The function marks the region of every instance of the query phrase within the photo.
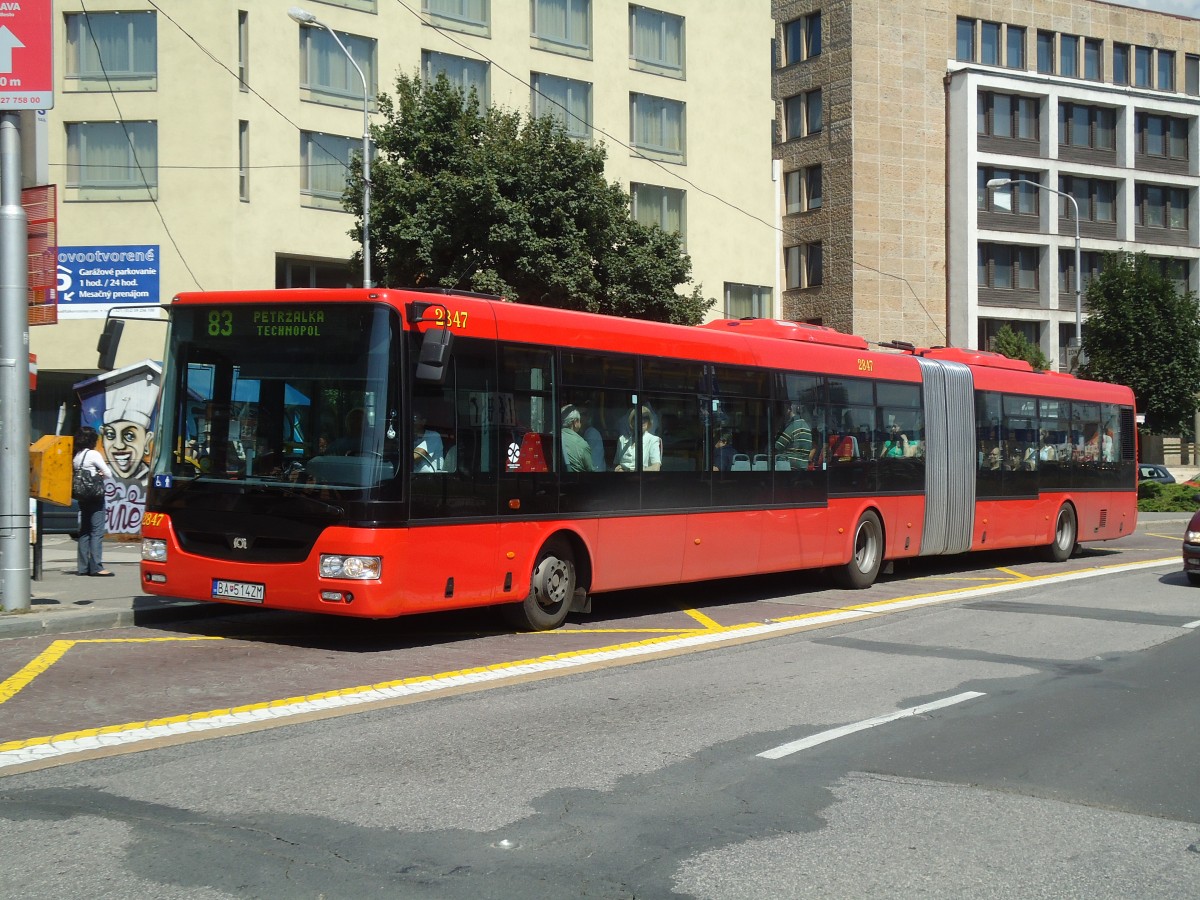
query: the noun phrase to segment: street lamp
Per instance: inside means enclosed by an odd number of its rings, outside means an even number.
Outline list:
[[[1055,189],[1043,184],[1025,179],[994,178],[986,181],[986,187],[990,190],[1011,185],[1022,184],[1029,185],[1035,188],[1052,192],[1070,200],[1074,210],[1075,238],[1075,308],[1076,328],[1074,344],[1081,349],[1082,329],[1080,228],[1079,206],[1076,200],[1071,194]]]
[[[369,231],[370,213],[370,151],[369,108],[370,96],[365,75],[335,31],[311,13],[298,7],[290,7],[287,12],[288,16],[299,24],[323,28],[330,34],[356,71],[362,83],[363,91],[363,152],[362,156],[363,204],[362,240],[363,250],[363,287],[371,288],[371,260]]]

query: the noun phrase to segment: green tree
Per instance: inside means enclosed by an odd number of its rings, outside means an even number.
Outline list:
[[[372,129],[378,153],[372,164],[372,270],[381,285],[461,288],[500,294],[525,303],[696,325],[715,301],[704,298],[698,285],[682,295],[675,290],[690,283],[691,259],[682,252],[679,235],[639,224],[630,217],[628,194],[604,178],[605,148],[570,139],[561,125],[548,117],[531,119],[509,109],[481,108],[474,93],[466,95],[441,76],[432,83],[401,74],[397,79],[395,96],[379,96],[381,123]],[[343,202],[362,219],[361,173],[351,173]]]
[[[1197,393],[1200,389],[1200,313],[1194,293],[1177,291],[1173,284],[1145,254],[1107,254],[1101,272],[1090,281],[1086,293],[1089,314],[1082,344],[1085,356],[1084,376],[1127,385],[1135,392],[1139,410],[1146,415],[1146,430],[1157,433],[1186,434],[1191,432]]]
[[[995,334],[995,347],[996,351],[1008,358],[1028,361],[1035,369],[1044,370],[1049,368],[1050,362],[1039,347],[1031,342],[1022,334],[1016,331],[1006,324]]]

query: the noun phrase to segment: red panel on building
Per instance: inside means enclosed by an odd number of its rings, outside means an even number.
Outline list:
[[[44,185],[23,189],[22,194],[22,203],[27,216],[28,236],[28,300],[30,325],[53,324],[57,323],[57,240],[56,185]]]

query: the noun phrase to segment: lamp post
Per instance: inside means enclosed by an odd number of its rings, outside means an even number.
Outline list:
[[[363,215],[362,234],[363,256],[363,287],[368,288],[372,287],[371,276],[371,259],[369,229],[370,217],[370,152],[369,107],[370,95],[365,75],[345,45],[334,30],[311,13],[298,7],[290,7],[287,12],[288,16],[297,23],[322,28],[329,33],[355,69],[362,83],[363,93],[363,152],[362,157],[363,197]]]
[[[986,187],[990,190],[1011,185],[1022,184],[1029,185],[1037,189],[1051,192],[1070,200],[1074,210],[1075,236],[1074,240],[1075,254],[1075,308],[1076,330],[1073,344],[1081,350],[1082,332],[1081,275],[1080,220],[1078,203],[1072,195],[1039,183],[1025,179],[994,178],[986,181]]]

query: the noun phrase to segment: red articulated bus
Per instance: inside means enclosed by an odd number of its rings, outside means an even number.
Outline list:
[[[894,345],[884,351],[831,329],[770,320],[724,320],[686,327],[529,306],[465,293],[360,289],[181,294],[171,304],[156,448],[143,528],[141,580],[151,594],[374,618],[502,603],[520,628],[553,629],[573,610],[588,611],[592,595],[622,589],[790,570],[828,568],[847,588],[869,587],[885,563],[909,557],[1029,545],[1063,561],[1083,542],[1133,534],[1136,524],[1134,397],[1129,389],[1047,372],[987,352]]]

